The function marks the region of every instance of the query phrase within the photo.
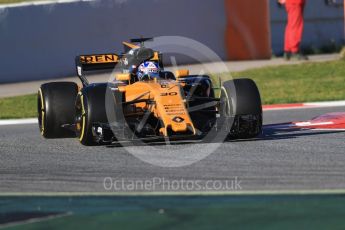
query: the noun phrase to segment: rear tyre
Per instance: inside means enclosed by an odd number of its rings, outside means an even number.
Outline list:
[[[220,116],[225,123],[225,127],[228,127],[228,138],[237,139],[247,139],[257,137],[262,131],[262,107],[260,94],[258,89],[254,81],[250,79],[237,79],[225,82],[224,82],[221,89],[220,104]]]
[[[75,133],[72,131],[61,127],[66,124],[74,124],[74,120],[75,114],[74,105],[78,90],[77,84],[70,82],[53,82],[41,85],[38,91],[37,107],[38,115],[38,122],[40,131],[42,136],[46,138],[58,138],[75,137]]]

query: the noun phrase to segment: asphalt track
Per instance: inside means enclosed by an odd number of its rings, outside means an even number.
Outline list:
[[[344,190],[345,186],[345,132],[325,131],[297,131],[281,132],[265,129],[264,134],[259,139],[247,141],[232,141],[224,143],[209,156],[191,165],[183,167],[161,167],[146,163],[129,153],[122,147],[83,147],[74,139],[46,140],[40,137],[36,124],[0,126],[0,193],[44,192],[72,192],[85,193],[134,192],[173,192],[177,191],[186,192],[186,188],[168,188],[158,183],[152,190],[125,188],[105,190],[104,185],[104,178],[109,177],[115,180],[121,180],[126,186],[134,181],[150,181],[154,178],[160,178],[169,181],[199,181],[203,187],[208,181],[219,181],[223,182],[236,180],[240,181],[240,187],[221,189],[228,192],[237,189],[236,192],[261,191],[269,192],[319,190],[329,191]],[[268,111],[264,113],[264,124],[309,120],[315,116],[331,112],[345,111],[345,107],[333,107],[329,108],[298,109],[278,111]],[[156,147],[161,149],[176,148],[182,148],[180,154],[187,157],[190,152],[183,152],[183,147],[191,147],[196,154],[201,149],[211,148],[214,144],[203,143],[166,146],[162,145]],[[145,150],[148,146],[131,146],[131,150]],[[177,156],[167,155],[159,160],[163,161]]]

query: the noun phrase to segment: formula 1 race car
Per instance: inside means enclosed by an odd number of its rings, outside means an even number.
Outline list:
[[[123,42],[126,52],[119,55],[115,54],[83,55],[76,57],[76,64],[77,74],[83,85],[79,86],[73,82],[52,82],[41,85],[38,91],[38,113],[39,129],[44,138],[58,138],[77,137],[82,145],[91,145],[110,144],[123,141],[141,140],[146,141],[155,140],[206,139],[207,135],[213,141],[220,132],[226,138],[239,138],[244,139],[256,137],[262,132],[262,109],[260,95],[256,85],[251,79],[238,79],[222,82],[220,89],[220,96],[216,98],[211,78],[206,75],[189,75],[189,70],[179,70],[174,73],[164,70],[163,63],[163,55],[159,52],[145,47],[144,43],[150,39],[140,38],[142,39],[132,39],[131,43]],[[113,70],[114,80],[103,83],[89,83],[85,76],[85,72],[95,70]]]

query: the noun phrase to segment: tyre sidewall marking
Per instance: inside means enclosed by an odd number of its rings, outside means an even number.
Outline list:
[[[82,124],[83,122],[82,127],[81,134],[79,140],[80,141],[82,141],[84,137],[85,133],[85,130],[86,116],[84,104],[84,97],[82,93],[79,93],[81,101],[82,109]]]
[[[230,114],[226,114],[230,116],[231,116],[231,109],[230,100],[227,92],[224,86],[222,86],[221,89],[221,94],[223,91],[227,100],[226,102],[227,104],[227,110],[229,111],[225,111],[229,113]]]
[[[41,135],[44,136],[45,126],[45,108],[44,104],[45,104],[43,95],[42,90],[43,89],[39,88],[39,93],[41,100],[41,125],[40,129],[41,127]]]

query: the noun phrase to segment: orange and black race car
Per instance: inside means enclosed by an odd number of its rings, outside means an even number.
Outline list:
[[[262,129],[262,109],[260,95],[255,83],[249,79],[238,79],[222,82],[220,89],[220,97],[216,97],[210,76],[204,75],[190,75],[188,70],[178,70],[174,73],[164,70],[163,62],[161,53],[145,47],[144,42],[149,39],[132,39],[131,43],[123,42],[126,53],[119,54],[83,55],[76,57],[76,63],[77,73],[83,85],[79,86],[73,82],[52,82],[41,85],[38,91],[38,113],[39,129],[44,138],[58,138],[77,137],[82,145],[89,145],[108,144],[125,141],[140,140],[146,141],[192,139],[223,140],[227,138],[253,138],[260,134]],[[113,70],[113,80],[103,83],[89,83],[83,73],[94,70]]]

